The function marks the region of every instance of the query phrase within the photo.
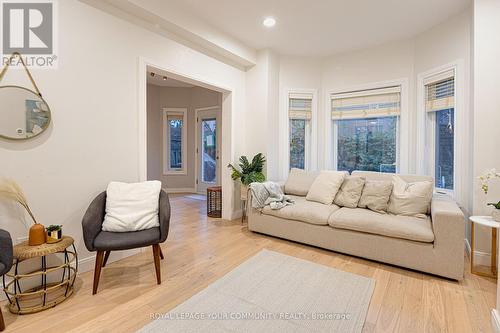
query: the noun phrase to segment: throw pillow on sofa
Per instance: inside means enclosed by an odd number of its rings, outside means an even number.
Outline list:
[[[285,189],[285,194],[295,195],[300,196],[306,196],[312,184],[318,175],[318,172],[310,172],[300,169],[292,168],[289,175],[284,187]]]
[[[373,211],[380,213],[386,213],[387,211],[392,190],[393,185],[391,181],[375,180],[366,180],[362,193],[361,197],[358,204],[358,207],[363,208],[367,208]]]
[[[362,194],[362,191],[365,184],[365,178],[361,177],[351,176],[347,176],[344,181],[335,198],[334,203],[337,205],[342,207],[355,208],[357,207]]]
[[[393,189],[388,209],[390,213],[398,215],[413,216],[425,218],[430,205],[433,193],[433,183],[430,181],[424,181],[408,183],[398,176],[394,174],[393,179]]]
[[[306,200],[313,201],[325,204],[332,204],[334,199],[344,180],[346,176],[346,172],[336,171],[323,170],[316,178],[312,184],[306,196]]]
[[[159,196],[161,189],[161,181],[147,181],[139,183],[132,183],[110,182],[107,188],[106,206],[105,209],[106,214],[102,226],[102,231],[115,232],[127,232],[144,230],[159,226],[159,220],[158,216],[159,208]]]

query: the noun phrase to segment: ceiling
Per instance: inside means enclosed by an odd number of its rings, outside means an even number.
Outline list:
[[[381,44],[388,42],[412,37],[442,22],[464,10],[471,5],[471,0],[250,0],[164,0],[166,4],[184,11],[198,19],[256,49],[270,48],[281,54],[304,56],[324,56]],[[270,29],[263,27],[262,20],[267,16],[274,16],[277,21],[276,27]]]
[[[167,87],[186,88],[192,88],[196,86],[177,80],[176,80],[165,75],[167,79],[165,80],[163,79],[163,75],[162,71],[158,70],[154,70],[155,76],[151,76],[151,71],[148,70],[148,72],[147,83],[159,86]]]

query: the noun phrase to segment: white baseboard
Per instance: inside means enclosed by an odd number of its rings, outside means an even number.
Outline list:
[[[492,309],[491,312],[491,322],[492,328],[494,333],[500,333],[500,319],[498,311],[496,309]]]
[[[196,189],[194,188],[162,188],[168,193],[197,193]]]
[[[491,253],[487,252],[484,252],[475,250],[474,259],[474,263],[478,265],[490,266],[491,262]],[[471,257],[471,248],[468,239],[465,239],[465,243],[466,251],[468,256]]]
[[[243,210],[241,209],[239,210],[233,211],[231,215],[231,220],[240,219],[241,219],[241,218],[243,214]]]

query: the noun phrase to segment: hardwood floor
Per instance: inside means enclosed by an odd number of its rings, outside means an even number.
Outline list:
[[[490,309],[496,305],[496,284],[494,280],[471,275],[467,264],[465,279],[460,283],[445,279],[328,251],[250,232],[237,221],[225,221],[207,218],[205,214],[205,202],[176,195],[171,197],[173,212],[169,237],[161,247],[166,260],[161,260],[162,284],[157,286],[154,266],[150,248],[139,254],[107,265],[102,269],[98,295],[92,296],[93,271],[84,273],[77,278],[75,295],[55,308],[37,314],[16,316],[3,307],[8,332],[133,332],[149,322],[152,314],[166,312],[198,292],[264,248],[294,256],[346,271],[374,278],[376,283],[363,332],[490,332]]]

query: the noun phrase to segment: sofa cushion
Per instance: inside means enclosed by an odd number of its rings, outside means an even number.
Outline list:
[[[311,172],[295,168],[291,168],[289,175],[284,187],[284,192],[285,194],[302,196],[306,196],[312,184],[318,175],[318,172]]]
[[[415,217],[387,214],[381,214],[367,209],[357,208],[346,208],[344,207],[331,214],[328,224],[335,228],[345,229],[397,238],[429,243],[434,241],[434,235],[430,218],[428,216],[424,219]]]
[[[342,184],[347,174],[345,172],[339,171],[323,170],[314,181],[306,196],[306,200],[318,202],[324,204],[332,204],[336,195]]]
[[[378,180],[366,180],[362,193],[361,197],[358,204],[358,207],[363,208],[367,208],[376,212],[380,213],[384,213],[388,210],[389,201],[392,190],[393,185],[390,181]]]
[[[339,206],[343,207],[356,208],[361,197],[362,191],[366,180],[362,177],[351,176],[347,176],[344,181],[335,198],[334,203]]]
[[[265,206],[262,211],[263,214],[270,215],[286,219],[295,220],[311,224],[320,225],[328,225],[328,219],[332,213],[339,209],[339,207],[333,204],[327,205],[312,201],[308,201],[302,196],[295,196],[291,195],[290,198],[295,201],[295,203],[278,210],[272,210],[269,206]]]
[[[393,175],[393,190],[390,199],[388,211],[393,214],[419,217],[422,218],[426,218],[426,214],[429,210],[433,192],[433,182],[429,181],[407,182],[397,175]]]

